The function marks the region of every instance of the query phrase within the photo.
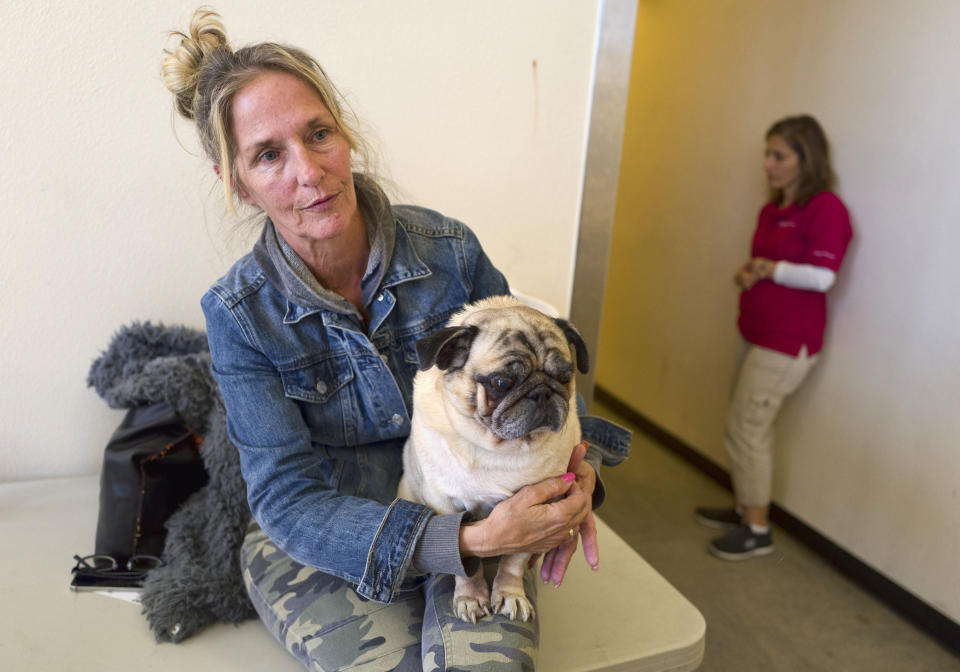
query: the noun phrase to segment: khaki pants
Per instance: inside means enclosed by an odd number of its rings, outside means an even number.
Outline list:
[[[809,357],[805,345],[796,358],[768,349],[751,345],[747,349],[732,396],[731,406],[724,435],[724,445],[728,456],[737,504],[748,506],[765,506],[770,502],[772,482],[773,442],[774,436],[773,425],[784,398],[795,391],[803,381],[819,357]]]

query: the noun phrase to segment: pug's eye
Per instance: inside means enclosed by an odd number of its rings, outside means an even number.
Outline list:
[[[507,377],[501,376],[491,376],[487,382],[487,387],[491,394],[497,397],[502,397],[513,387],[513,380]]]
[[[562,384],[568,384],[573,377],[574,373],[574,368],[572,363],[567,361],[561,360],[552,367],[548,368],[548,373],[552,374],[556,380]]]

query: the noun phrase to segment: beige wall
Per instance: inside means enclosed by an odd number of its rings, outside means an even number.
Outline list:
[[[115,329],[136,319],[202,327],[200,295],[248,245],[224,223],[211,169],[197,154],[192,128],[177,121],[180,147],[171,128],[171,102],[158,77],[166,30],[185,28],[197,1],[44,0],[0,3],[0,63],[0,181],[5,225],[0,230],[0,481],[98,472],[105,440],[121,418],[84,385],[89,364],[107,344]],[[408,201],[439,209],[470,224],[513,286],[567,310],[580,205],[599,0],[380,1],[215,0],[237,44],[270,38],[304,46],[321,61],[379,139],[385,163]],[[529,262],[531,248],[551,266]]]
[[[960,584],[955,576],[960,546],[960,286],[956,260],[960,244],[957,195],[960,191],[960,49],[960,3],[930,1],[808,0],[640,0],[621,178],[599,353],[598,384],[714,460],[726,463],[720,439],[738,345],[735,323],[737,294],[730,277],[747,255],[755,217],[763,199],[762,136],[769,123],[788,113],[811,112],[821,120],[832,140],[840,193],[852,213],[856,236],[830,300],[831,320],[821,363],[779,419],[774,500],[843,547],[952,618],[960,622]]]

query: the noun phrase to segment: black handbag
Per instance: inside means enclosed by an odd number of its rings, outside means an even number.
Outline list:
[[[200,455],[201,437],[185,425],[168,402],[161,402],[129,409],[106,446],[100,484],[99,510],[94,553],[99,556],[111,556],[119,566],[127,565],[134,556],[162,556],[166,534],[165,522],[188,497],[207,483],[209,479]]]

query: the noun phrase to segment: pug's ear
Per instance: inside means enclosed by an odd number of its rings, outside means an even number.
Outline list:
[[[479,331],[476,326],[457,326],[444,328],[416,342],[416,349],[420,363],[419,367],[422,372],[435,365],[442,370],[462,368],[467,361],[472,343]]]
[[[589,370],[589,357],[586,345],[584,339],[576,328],[566,320],[559,318],[553,319],[563,332],[567,340],[574,348],[576,359],[577,368],[581,373],[586,374]]]

